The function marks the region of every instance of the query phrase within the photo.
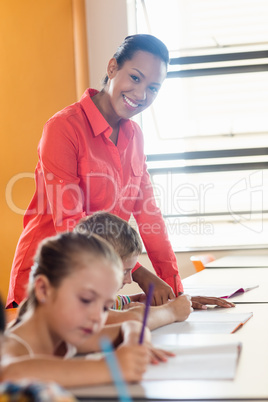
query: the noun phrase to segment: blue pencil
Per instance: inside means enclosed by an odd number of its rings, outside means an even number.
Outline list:
[[[141,344],[143,343],[144,333],[145,328],[148,316],[149,310],[151,303],[152,297],[153,295],[154,285],[152,282],[149,287],[148,294],[146,299],[146,303],[143,320],[142,328],[139,340],[139,344]]]
[[[108,366],[113,380],[118,393],[119,401],[124,402],[132,402],[132,400],[128,392],[127,386],[122,376],[118,362],[111,343],[107,338],[103,337],[100,341],[102,351],[103,351]]]

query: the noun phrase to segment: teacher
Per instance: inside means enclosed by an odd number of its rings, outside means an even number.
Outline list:
[[[7,303],[7,307],[14,307],[20,303],[25,296],[34,255],[41,240],[60,232],[72,230],[81,218],[100,210],[108,211],[128,221],[133,214],[149,257],[156,272],[157,276],[138,263],[134,269],[133,278],[146,293],[150,283],[155,282],[153,304],[161,304],[174,297],[174,290],[183,291],[175,255],[172,249],[161,213],[156,204],[149,175],[146,167],[142,132],[139,126],[131,118],[149,107],[155,99],[166,76],[169,56],[166,46],[158,39],[151,35],[139,34],[127,37],[108,63],[107,71],[102,90],[87,89],[79,101],[63,109],[50,118],[44,127],[43,134],[38,147],[38,161],[35,172],[36,190],[24,217],[23,224],[24,228],[17,246],[12,267]]]

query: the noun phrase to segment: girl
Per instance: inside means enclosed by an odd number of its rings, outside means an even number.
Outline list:
[[[139,256],[142,251],[142,244],[139,236],[135,229],[130,226],[127,222],[116,216],[107,212],[99,211],[88,217],[81,220],[74,230],[79,233],[89,236],[93,234],[97,234],[109,242],[114,248],[121,258],[124,269],[123,286],[128,283],[132,283],[132,270],[135,266]],[[151,330],[177,321],[184,321],[192,311],[192,307],[196,309],[207,309],[206,304],[214,305],[227,308],[234,307],[234,304],[226,300],[219,298],[202,296],[198,296],[190,298],[188,295],[183,295],[162,305],[151,307],[148,320],[148,326]],[[126,296],[117,295],[113,310],[110,310],[106,323],[110,323],[121,322],[125,320],[135,320],[142,321],[143,317],[144,307],[145,295],[142,293],[134,295]],[[119,312],[115,310],[125,310]]]
[[[2,368],[3,380],[15,381],[22,378],[34,379],[42,381],[54,381],[65,387],[72,387],[111,382],[111,376],[104,360],[73,359],[74,354],[93,352],[99,350],[99,338],[104,335],[109,336],[115,345],[122,344],[115,352],[126,381],[140,381],[149,361],[165,360],[165,355],[160,351],[150,350],[149,338],[150,334],[146,331],[145,345],[138,345],[141,324],[133,321],[103,328],[108,312],[114,301],[116,291],[122,282],[123,271],[120,259],[106,241],[94,236],[87,237],[78,233],[64,233],[42,242],[36,257],[30,280],[29,295],[21,307],[18,322],[6,331],[3,349]]]
[[[106,210],[128,221],[132,213],[137,222],[141,236],[153,265],[160,279],[138,263],[132,277],[146,293],[150,283],[154,282],[154,304],[161,304],[174,297],[173,289],[175,276],[179,293],[183,291],[175,256],[168,238],[164,221],[155,201],[150,178],[146,168],[142,133],[139,126],[130,119],[150,106],[155,99],[166,76],[169,56],[166,46],[154,36],[141,34],[127,37],[108,63],[107,72],[102,90],[87,89],[80,100],[57,113],[46,123],[38,149],[39,160],[36,169],[36,191],[24,217],[24,228],[16,250],[11,273],[7,307],[15,306],[23,300],[33,258],[40,240],[60,232],[73,229],[80,219],[99,210]]]

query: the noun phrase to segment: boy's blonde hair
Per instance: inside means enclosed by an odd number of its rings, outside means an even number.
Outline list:
[[[111,244],[122,259],[134,255],[140,255],[142,251],[142,242],[136,230],[129,225],[129,223],[113,214],[103,211],[99,211],[90,216],[82,219],[75,228],[74,231],[84,234],[88,236],[94,234],[96,234],[106,240]]]

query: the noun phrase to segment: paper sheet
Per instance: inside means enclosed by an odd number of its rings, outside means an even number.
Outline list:
[[[147,371],[144,375],[144,380],[183,380],[187,379],[196,380],[234,380],[239,355],[242,345],[239,341],[227,344],[205,345],[196,346],[166,347],[165,348],[174,352],[176,356],[169,359],[167,363],[160,363],[157,365],[150,365]]]
[[[257,288],[259,285],[254,284],[254,285],[243,286],[239,285],[234,285],[230,286],[226,285],[214,285],[201,287],[199,286],[184,286],[184,292],[185,294],[189,294],[191,296],[200,296],[215,297],[228,298],[233,297],[253,289]]]
[[[152,338],[156,340],[156,337],[160,335],[171,334],[197,334],[208,333],[213,334],[217,333],[222,334],[229,334],[235,332],[239,327],[243,325],[251,318],[253,314],[252,312],[242,313],[226,313],[222,310],[219,312],[215,312],[211,309],[206,310],[192,312],[186,321],[173,323],[159,328],[152,332]]]

